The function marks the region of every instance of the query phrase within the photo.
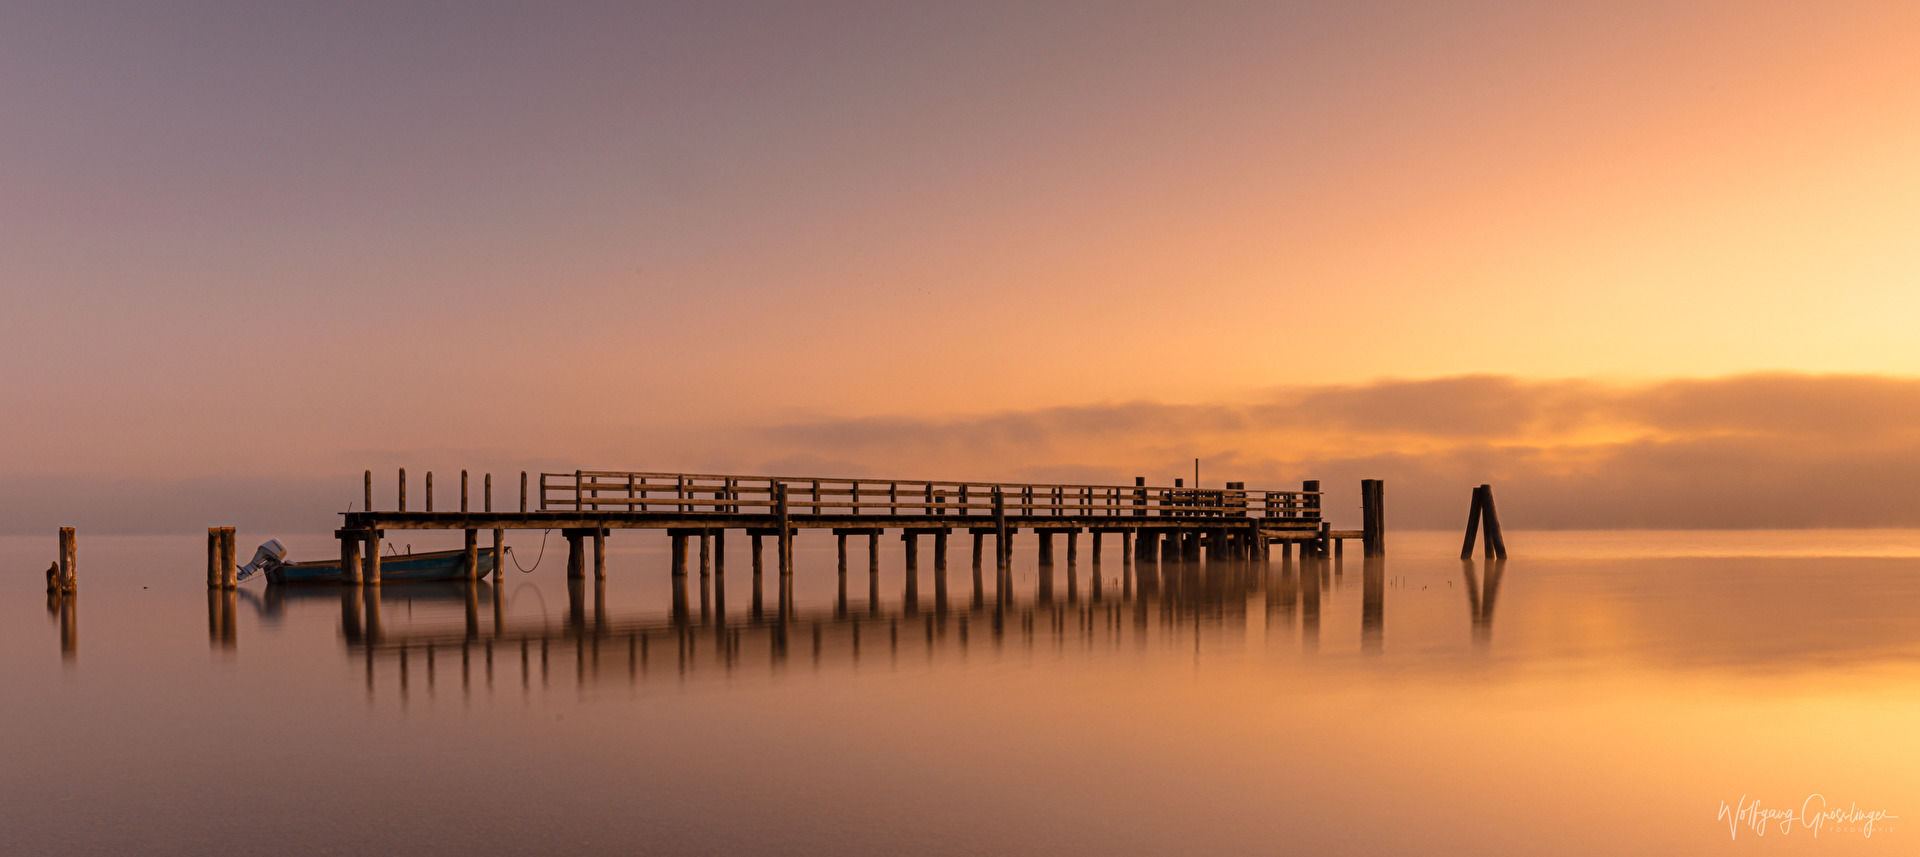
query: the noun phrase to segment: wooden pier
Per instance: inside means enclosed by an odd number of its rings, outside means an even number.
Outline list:
[[[765,537],[775,540],[776,565],[783,577],[792,574],[792,539],[803,530],[827,530],[839,539],[841,574],[847,567],[847,536],[867,536],[870,564],[877,565],[879,537],[888,529],[901,532],[909,569],[917,569],[920,536],[933,536],[935,568],[946,569],[950,534],[972,535],[974,563],[979,564],[983,537],[993,536],[995,568],[1007,570],[1015,538],[1024,532],[1036,540],[1041,567],[1053,566],[1055,538],[1065,536],[1069,558],[1077,554],[1080,534],[1088,534],[1094,557],[1101,555],[1103,536],[1119,535],[1124,559],[1264,559],[1277,543],[1285,552],[1298,543],[1304,557],[1340,554],[1346,539],[1364,539],[1367,556],[1384,555],[1384,499],[1380,480],[1366,480],[1363,530],[1338,531],[1324,520],[1319,481],[1306,481],[1299,490],[1250,490],[1236,482],[1223,489],[1147,485],[1142,478],[1130,486],[751,476],[652,472],[584,471],[539,474],[536,484],[521,472],[517,511],[495,511],[490,473],[478,505],[470,501],[466,471],[461,473],[457,510],[435,511],[432,474],[426,474],[424,510],[408,510],[406,470],[398,471],[397,509],[374,510],[373,472],[364,473],[365,511],[346,513],[339,531],[343,578],[347,583],[380,583],[380,539],[387,530],[464,530],[468,577],[477,577],[479,533],[490,530],[497,551],[507,529],[560,530],[568,543],[568,577],[605,577],[605,538],[618,529],[665,529],[673,540],[672,574],[688,573],[687,538],[699,538],[701,573],[724,569],[725,533],[738,529],[751,538],[754,573],[762,573]]]

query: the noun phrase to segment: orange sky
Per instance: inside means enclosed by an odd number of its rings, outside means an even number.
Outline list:
[[[1624,389],[1761,372],[1920,377],[1911,331],[1920,295],[1920,9],[1908,3],[1045,4],[906,9],[858,4],[704,7],[320,4],[9,10],[0,24],[0,345],[0,477],[16,505],[31,486],[213,478],[212,508],[236,478],[338,480],[366,467],[755,467],[783,462],[952,468],[982,479],[1014,471],[1158,472],[1190,451],[1268,461],[1274,479],[1333,454],[1319,447],[1246,450],[1177,428],[1100,449],[1016,444],[990,456],[900,457],[898,438],[794,448],[778,427],[871,420],[948,425],[1122,402],[1255,409],[1281,391],[1485,373],[1540,393],[1567,379]],[[1432,456],[1436,445],[1407,435],[1352,432],[1337,457]]]

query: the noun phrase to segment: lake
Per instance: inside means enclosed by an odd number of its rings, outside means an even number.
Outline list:
[[[732,535],[725,574],[673,587],[664,533],[615,531],[605,582],[566,580],[561,537],[511,532],[516,561],[499,584],[386,584],[375,597],[337,587],[268,588],[258,578],[227,597],[206,592],[204,536],[80,536],[78,596],[66,603],[42,593],[55,535],[0,537],[0,683],[0,834],[8,854],[1463,854],[1920,853],[1920,586],[1920,530],[1693,532],[1509,532],[1509,562],[1457,561],[1458,533],[1390,532],[1386,559],[1128,565],[1113,539],[1096,567],[1083,541],[1077,566],[1042,570],[1025,539],[1008,592],[994,592],[991,556],[981,589],[963,536],[941,584],[925,549],[910,601],[899,539],[883,538],[881,573],[870,577],[862,538],[842,592],[832,536],[802,533],[790,601],[770,566],[757,610],[745,536]],[[241,532],[241,556],[276,535],[301,559],[335,554],[330,536]],[[459,533],[399,533],[398,551],[457,547]]]

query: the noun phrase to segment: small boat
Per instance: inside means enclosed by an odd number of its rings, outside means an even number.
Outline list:
[[[380,560],[381,582],[456,581],[463,579],[463,549],[382,556]],[[340,559],[288,563],[282,562],[267,564],[265,572],[269,584],[339,583],[341,579]],[[478,575],[485,576],[492,573],[497,563],[492,547],[483,547],[478,550]]]

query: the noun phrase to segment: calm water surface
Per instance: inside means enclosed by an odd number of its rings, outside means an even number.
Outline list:
[[[1471,854],[1920,853],[1920,531],[1714,533],[1511,533],[1512,561],[1459,563],[1455,534],[1396,533],[1385,563],[1125,566],[1111,537],[1102,564],[1037,570],[1028,537],[1011,592],[976,591],[967,539],[959,537],[942,594],[927,539],[912,602],[897,537],[883,539],[882,573],[870,579],[860,538],[842,600],[832,536],[801,535],[795,589],[784,620],[772,573],[756,616],[747,541],[735,534],[724,579],[691,577],[677,613],[663,534],[615,533],[604,586],[568,584],[556,534],[537,570],[492,586],[386,585],[372,601],[328,588],[270,592],[256,580],[228,600],[206,594],[203,537],[81,537],[79,597],[51,603],[41,591],[55,537],[0,538],[0,683],[0,850],[8,854]],[[1719,815],[1723,804],[1800,813],[1814,794],[1830,808],[1888,812],[1868,837],[1859,819],[1762,829]],[[333,554],[328,537],[242,532],[242,551],[275,534],[301,559]],[[458,535],[411,535],[415,551],[456,546]],[[510,538],[524,564],[540,553],[538,533]]]

